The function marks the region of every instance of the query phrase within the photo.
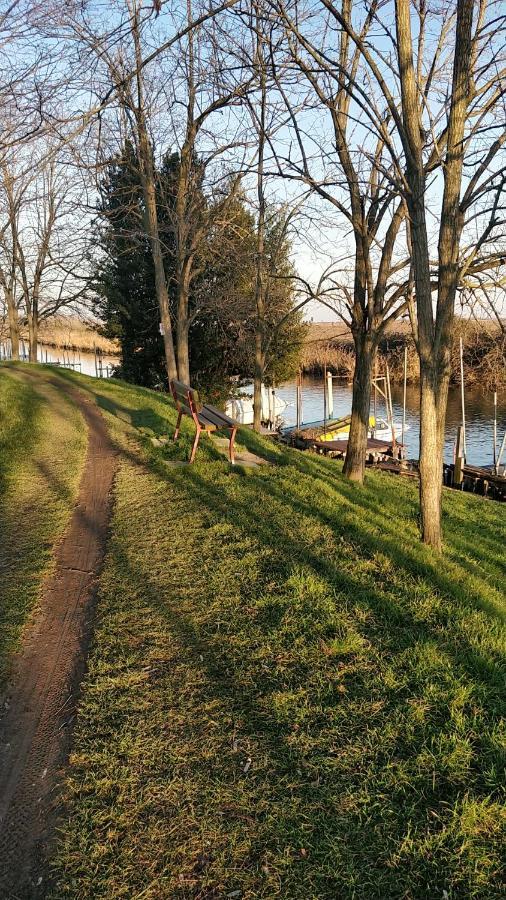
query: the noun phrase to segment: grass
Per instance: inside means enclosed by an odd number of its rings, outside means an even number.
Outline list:
[[[243,429],[240,442],[270,459],[271,466],[233,471],[204,436],[193,467],[171,466],[189,453],[192,426],[185,423],[180,443],[153,448],[148,436],[171,433],[176,417],[167,399],[142,389],[61,372],[59,376],[89,391],[102,409],[121,453],[111,534],[101,582],[95,635],[82,695],[66,786],[66,810],[54,865],[51,898],[144,898],[336,900],[340,898],[503,898],[501,867],[504,842],[504,507],[480,498],[444,492],[445,555],[437,560],[418,542],[416,490],[410,482],[371,472],[363,489],[344,480],[336,462],[279,448]]]
[[[18,648],[23,627],[38,598],[43,577],[51,568],[53,547],[63,533],[75,501],[86,445],[86,437],[79,412],[60,392],[27,377],[16,367],[0,366],[0,627],[0,689],[8,674],[12,656]]]

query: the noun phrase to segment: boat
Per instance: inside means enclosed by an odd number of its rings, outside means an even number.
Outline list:
[[[225,409],[226,414],[238,422],[243,425],[252,425],[254,420],[253,401],[253,397],[250,393],[229,398],[226,404]],[[274,424],[284,411],[288,405],[286,401],[277,396],[274,389],[262,385],[262,422],[269,422]]]
[[[280,432],[284,437],[297,432],[304,436],[320,441],[347,441],[349,437],[351,414],[339,419],[322,420],[281,428]],[[396,441],[400,440],[402,435],[402,423],[398,422],[389,423],[383,419],[377,419],[373,416],[369,416],[369,423],[368,438],[386,441],[392,441],[392,431],[394,432]],[[404,432],[410,429],[407,423],[404,427]]]

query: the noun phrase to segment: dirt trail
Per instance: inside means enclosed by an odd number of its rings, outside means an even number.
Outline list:
[[[112,503],[112,486],[118,458],[99,410],[79,392],[53,380],[53,385],[69,393],[82,412],[88,427],[88,448],[77,501],[66,533],[56,549],[54,573],[43,584],[39,611],[26,631],[22,650],[16,663],[0,717],[0,900],[42,897],[45,891],[44,866],[45,850],[53,833],[58,800],[59,771],[68,753],[79,685],[84,669],[91,627],[97,577],[103,560]],[[55,454],[58,450],[58,438],[55,434]]]

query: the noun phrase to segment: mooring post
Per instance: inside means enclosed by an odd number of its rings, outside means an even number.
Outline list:
[[[494,391],[494,410],[493,433],[493,456],[494,474],[498,475],[497,466],[497,391]]]
[[[387,408],[390,422],[392,437],[392,448],[395,449],[396,445],[396,439],[394,423],[393,418],[393,411],[391,391],[390,383],[389,370],[388,364],[387,363],[386,368]]]
[[[324,431],[324,435],[326,435],[327,406],[327,369],[325,364],[324,367],[323,392],[323,413]]]
[[[296,421],[297,429],[299,429],[302,422],[302,417],[301,413],[302,409],[302,396],[301,375],[300,370],[297,374],[296,387]]]
[[[405,346],[404,351],[404,370],[403,393],[403,411],[402,426],[401,441],[401,445],[404,446],[404,440],[406,420],[406,397],[407,375],[407,346]]]
[[[327,371],[327,380],[326,384],[327,390],[327,402],[328,418],[332,419],[334,414],[333,401],[333,378],[332,373]]]
[[[466,428],[465,405],[464,380],[463,353],[463,344],[462,337],[460,337],[460,364],[461,386],[461,405],[462,417],[463,439],[463,453],[464,461],[466,458]]]
[[[505,432],[501,445],[498,456],[497,461],[497,465],[498,475],[500,471],[501,460],[506,444],[506,432]]]
[[[454,476],[453,481],[455,486],[462,486],[463,482],[463,475],[464,459],[462,454],[463,448],[463,427],[462,425],[457,428],[457,436],[455,456]]]

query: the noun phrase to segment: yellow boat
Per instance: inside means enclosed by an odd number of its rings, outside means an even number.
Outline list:
[[[346,416],[339,420],[333,420],[328,423],[324,431],[321,432],[318,436],[318,441],[324,441],[347,440],[349,435],[351,420],[351,416]],[[369,416],[369,429],[373,430],[376,424],[375,416]]]

